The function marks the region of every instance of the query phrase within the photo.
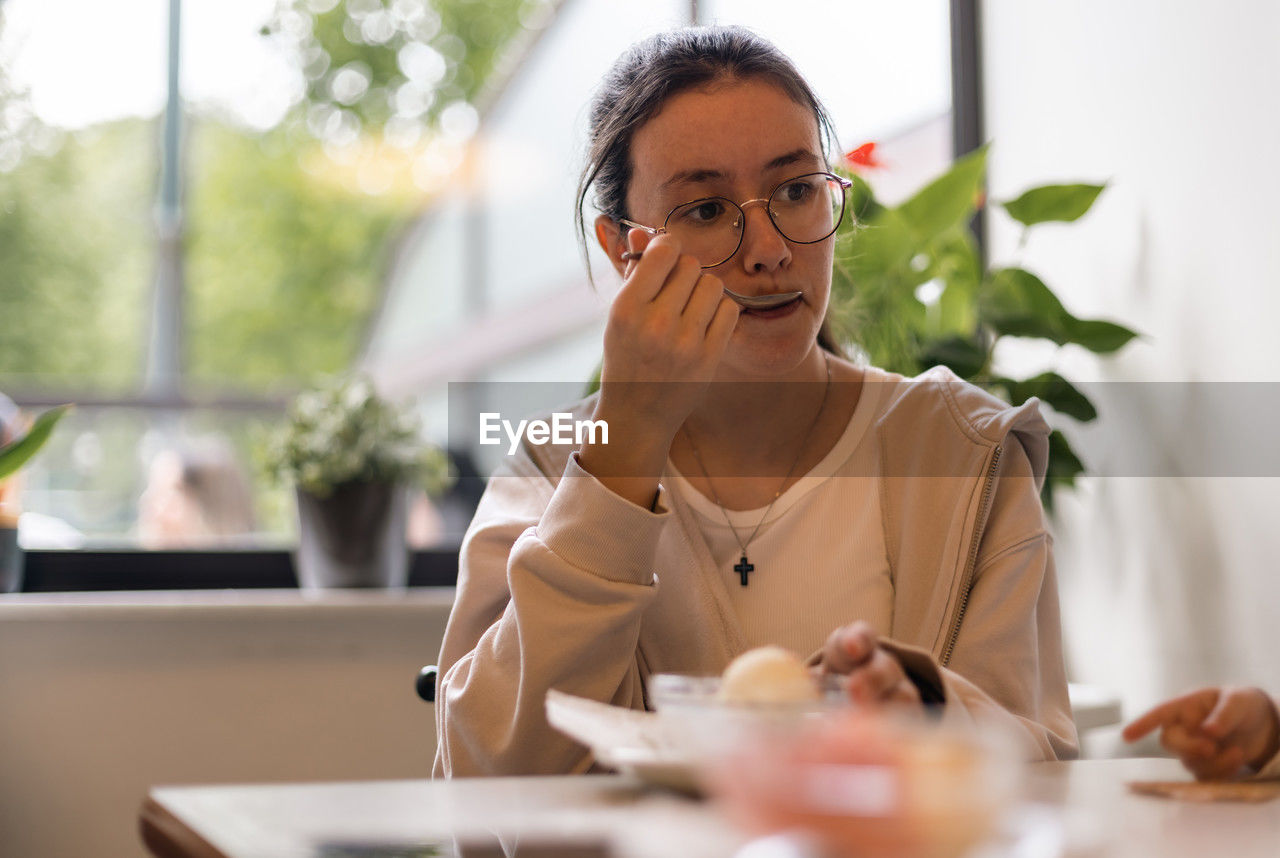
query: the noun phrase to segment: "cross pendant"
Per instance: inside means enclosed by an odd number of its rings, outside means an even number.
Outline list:
[[[741,558],[740,562],[733,567],[734,571],[739,572],[741,586],[748,586],[748,574],[754,570],[754,565],[749,563],[745,554]]]

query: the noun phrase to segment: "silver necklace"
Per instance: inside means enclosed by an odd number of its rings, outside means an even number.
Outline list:
[[[748,585],[748,575],[756,568],[748,561],[747,550],[782,493],[783,488],[794,472],[825,409],[831,382],[831,367],[829,354],[823,353],[826,370],[826,381],[822,400],[820,406],[803,439],[793,463],[781,482],[766,510],[749,537],[744,542],[730,520],[724,505],[720,500],[690,432],[686,427],[682,427],[696,461],[712,494],[713,499],[720,510],[741,551],[740,561],[732,568],[740,576],[740,584],[744,587]]]

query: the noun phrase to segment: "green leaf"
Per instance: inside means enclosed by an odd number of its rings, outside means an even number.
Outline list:
[[[1076,477],[1085,471],[1084,465],[1075,453],[1064,435],[1058,430],[1053,430],[1049,437],[1049,450],[1048,469],[1041,493],[1042,502],[1047,512],[1052,513],[1054,506],[1054,495],[1057,488],[1074,486]]]
[[[1047,286],[1030,272],[1017,268],[1006,268],[993,272],[981,299],[981,315],[999,333],[1005,335],[1039,337],[1049,339],[1060,345],[1069,341],[1068,331],[1076,321]]]
[[[1066,379],[1054,372],[1047,372],[1029,379],[1019,380],[1005,378],[997,380],[1008,390],[1012,404],[1018,405],[1033,397],[1037,397],[1049,405],[1056,411],[1086,423],[1097,418],[1097,410],[1087,396]]]
[[[949,170],[899,206],[898,209],[918,239],[928,240],[954,226],[964,223],[977,209],[985,171],[987,147],[983,146],[955,162]]]
[[[30,430],[23,436],[0,448],[0,480],[10,476],[34,457],[48,440],[55,426],[74,406],[68,404],[54,407],[46,411],[36,418]]]
[[[940,240],[930,252],[934,260],[926,273],[929,278],[941,280],[944,286],[936,308],[935,326],[930,330],[935,336],[954,335],[972,338],[977,330],[978,318],[976,300],[982,274],[979,258],[972,238],[967,230],[957,228]]]
[[[982,317],[1001,335],[1046,338],[1060,345],[1075,343],[1098,353],[1113,353],[1136,337],[1137,333],[1126,327],[1109,321],[1079,319],[1066,310],[1051,290],[1033,274],[1017,267],[994,271],[982,294]]]
[[[881,276],[905,271],[910,261],[917,253],[917,244],[913,239],[909,226],[896,209],[884,209],[879,212],[876,217],[861,224],[848,233],[846,238],[837,241],[837,256],[848,269],[855,282],[870,276]]]
[[[985,366],[987,358],[986,352],[980,345],[969,339],[961,337],[949,337],[927,344],[921,359],[922,365],[926,367],[940,364],[948,367],[962,378],[969,379],[979,374]]]
[[[1105,189],[1106,185],[1074,184],[1046,185],[1028,190],[1016,199],[1002,204],[1006,212],[1016,220],[1027,226],[1045,222],[1070,222],[1076,220],[1088,211],[1100,193]]]
[[[584,391],[584,396],[589,396],[595,393],[600,389],[603,365],[601,359],[596,365],[588,381]]]
[[[884,207],[877,201],[869,184],[860,176],[850,171],[842,171],[843,175],[850,179],[853,184],[849,192],[847,208],[842,226],[868,221],[877,217]]]
[[[1070,340],[1098,353],[1113,353],[1138,336],[1136,332],[1121,325],[1103,320],[1082,320],[1076,319],[1071,326],[1069,333]]]
[[[1073,485],[1076,477],[1085,472],[1085,466],[1075,453],[1062,431],[1054,429],[1049,436],[1049,456],[1047,473],[1048,477]]]

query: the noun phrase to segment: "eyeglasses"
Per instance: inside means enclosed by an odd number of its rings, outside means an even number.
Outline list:
[[[828,172],[815,172],[790,178],[782,182],[766,197],[738,203],[720,196],[702,198],[674,207],[667,216],[662,227],[652,227],[622,218],[619,223],[654,235],[669,234],[679,239],[683,251],[701,260],[715,259],[701,268],[713,268],[726,262],[736,254],[741,245],[745,226],[745,208],[754,204],[764,204],[769,218],[783,238],[797,244],[815,244],[833,235],[843,220],[847,191],[852,185],[852,181]]]

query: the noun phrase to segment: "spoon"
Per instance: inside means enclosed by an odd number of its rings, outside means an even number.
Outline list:
[[[787,304],[804,294],[800,291],[794,291],[754,296],[744,296],[724,287],[725,294],[745,309],[754,310],[769,310]]]
[[[723,288],[724,293],[743,308],[751,310],[767,310],[776,308],[791,302],[803,295],[802,291],[794,291],[752,296],[748,296],[737,293],[727,288]],[[637,252],[627,251],[621,255],[624,262],[641,258],[642,251]]]

